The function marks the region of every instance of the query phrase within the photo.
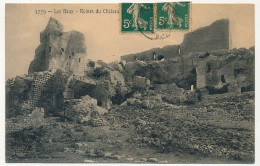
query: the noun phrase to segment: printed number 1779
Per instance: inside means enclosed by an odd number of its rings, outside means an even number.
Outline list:
[[[46,14],[46,10],[35,10],[35,14],[38,15],[45,15]]]

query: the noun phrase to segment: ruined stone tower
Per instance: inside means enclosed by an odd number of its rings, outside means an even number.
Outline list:
[[[86,51],[85,38],[83,34],[77,31],[63,32],[63,25],[55,19],[51,17],[45,29],[41,32],[40,37],[40,44],[35,51],[35,55],[34,59],[30,64],[28,72],[30,74],[35,72],[44,71],[48,71],[54,69],[60,69],[64,72],[72,72],[78,75],[82,75],[84,73],[84,69],[86,58]]]

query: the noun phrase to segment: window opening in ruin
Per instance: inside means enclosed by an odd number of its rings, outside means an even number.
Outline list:
[[[181,49],[179,47],[178,52],[180,55],[181,53]]]
[[[164,56],[162,55],[160,55],[156,58],[159,60],[163,60],[164,58]]]
[[[79,64],[81,60],[81,59],[80,57],[79,60]]]
[[[72,56],[74,56],[74,52],[72,52]]]
[[[71,60],[71,56],[69,56],[70,61]]]
[[[193,68],[191,72],[191,75],[189,76],[191,84],[195,86],[193,88],[195,89],[197,85],[197,73],[196,68]]]
[[[49,53],[51,53],[51,46],[49,46]]]
[[[64,48],[61,48],[61,51],[64,52]]]
[[[153,60],[157,59],[156,58],[155,53],[153,53]]]
[[[224,75],[221,75],[221,81],[222,83],[226,83],[226,81]]]
[[[242,74],[247,70],[245,69],[234,69],[234,76],[236,77],[240,74]]]
[[[211,64],[207,64],[207,73],[211,72]]]
[[[191,91],[194,91],[194,85],[191,85]]]

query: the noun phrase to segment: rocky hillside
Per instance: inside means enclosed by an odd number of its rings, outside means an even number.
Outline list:
[[[87,58],[87,51],[83,34],[75,31],[63,32],[63,25],[51,17],[45,29],[40,35],[40,45],[36,48],[34,60],[30,64],[28,74],[10,79],[6,82],[6,140],[7,162],[110,162],[167,163],[254,163],[254,72],[255,54],[254,47],[250,48],[211,50],[212,51],[198,50],[186,53],[175,59],[136,60],[129,62],[121,61],[108,64],[102,61],[93,61]]]

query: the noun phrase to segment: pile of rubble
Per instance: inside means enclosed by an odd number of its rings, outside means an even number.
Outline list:
[[[86,133],[82,134],[83,127],[94,127],[119,124],[124,128],[129,128],[135,132],[128,141],[140,145],[150,146],[163,152],[180,152],[205,156],[209,155],[238,160],[253,161],[254,145],[252,127],[254,120],[254,48],[246,49],[220,50],[208,52],[191,52],[177,59],[143,61],[137,60],[129,62],[121,61],[108,64],[100,60],[94,61],[87,59],[85,40],[83,34],[77,31],[63,32],[63,26],[56,20],[51,18],[45,30],[41,33],[40,38],[41,43],[35,52],[35,58],[31,63],[27,75],[21,76],[8,80],[6,84],[6,112],[7,118],[6,122],[8,138],[8,146],[19,148],[16,152],[9,151],[10,155],[22,156],[29,155],[29,153],[20,153],[25,149],[29,149],[30,153],[35,154],[42,151],[46,154],[52,151],[64,152],[64,143],[68,151],[72,145],[70,141],[80,141],[87,138]],[[115,154],[108,154],[90,149],[85,149],[84,154],[91,157],[126,158]],[[46,123],[46,119],[56,116],[62,118],[65,122]],[[78,125],[74,132],[69,128]],[[82,154],[79,147],[75,153]],[[156,161],[151,158],[145,161]],[[240,122],[244,124],[238,127]],[[85,147],[81,143],[80,147]]]
[[[142,94],[135,94],[133,99],[127,100],[127,104],[121,105],[121,107],[114,110],[113,114],[116,118],[116,121],[120,122],[123,127],[134,129],[136,134],[131,137],[129,141],[137,145],[142,146],[145,144],[149,147],[153,147],[163,152],[187,153],[192,155],[205,156],[215,156],[228,159],[243,161],[254,161],[254,134],[250,125],[254,123],[252,114],[254,113],[253,102],[252,104],[253,93],[242,93],[244,94],[230,97],[230,95],[223,96],[223,95],[218,98],[211,97],[207,100],[203,101],[204,104],[200,103],[190,106],[176,105],[170,104],[163,100],[159,100],[156,97],[160,96],[157,91],[156,96],[150,97],[150,103],[156,103],[160,105],[160,107],[145,107],[141,104],[146,100],[145,96],[140,97]],[[236,100],[236,104],[234,106],[234,100]],[[241,107],[241,105],[245,105],[245,107]],[[221,105],[222,103],[226,106]]]
[[[61,114],[64,113],[64,115],[63,116],[77,123],[86,124],[86,123],[90,123],[93,125],[98,126],[103,124],[101,116],[102,115],[108,112],[107,110],[97,106],[97,100],[88,96],[84,96],[80,98],[82,99],[75,99],[67,100],[65,103],[65,107],[64,112],[60,112]]]

